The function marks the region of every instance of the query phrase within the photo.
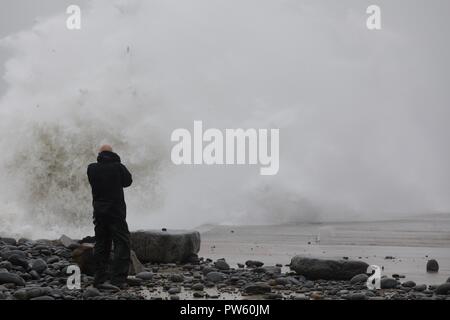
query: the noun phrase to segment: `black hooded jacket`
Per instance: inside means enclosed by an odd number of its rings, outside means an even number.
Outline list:
[[[107,217],[117,217],[125,219],[126,217],[126,206],[124,196],[123,188],[129,187],[132,183],[132,176],[128,170],[121,162],[120,158],[116,153],[108,151],[102,151],[97,158],[97,163],[93,163],[88,166],[87,173],[92,190],[94,214],[94,218]]]

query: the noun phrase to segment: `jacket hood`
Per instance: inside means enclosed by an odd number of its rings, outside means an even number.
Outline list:
[[[97,159],[98,162],[101,163],[121,162],[121,160],[118,154],[115,153],[110,151],[103,151],[99,153]]]

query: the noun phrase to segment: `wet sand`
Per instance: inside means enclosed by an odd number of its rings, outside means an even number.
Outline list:
[[[263,262],[267,265],[281,264],[285,265],[290,263],[290,259],[296,255],[311,257],[338,259],[345,257],[385,267],[382,275],[400,274],[406,277],[401,281],[412,280],[419,284],[436,285],[443,283],[450,275],[450,214],[420,216],[399,220],[368,222],[310,223],[301,223],[286,225],[256,226],[217,226],[207,225],[196,228],[201,232],[202,240],[200,256],[213,259],[224,258],[230,263],[231,267],[237,267],[236,263],[243,263],[247,260],[258,260]],[[426,273],[426,264],[429,259],[436,259],[441,267],[438,273]],[[284,272],[290,269],[286,266]]]

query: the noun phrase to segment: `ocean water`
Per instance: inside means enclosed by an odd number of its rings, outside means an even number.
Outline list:
[[[442,284],[450,275],[450,215],[427,215],[399,220],[391,220],[368,222],[358,222],[320,223],[314,224],[304,223],[284,225],[256,226],[204,226],[200,228],[202,239],[200,255],[214,259],[225,258],[233,267],[237,267],[235,263],[243,263],[247,260],[258,260],[263,262],[267,265],[273,265],[279,263],[284,265],[289,264],[291,258],[296,255],[311,257],[333,259],[341,259],[345,257],[356,260],[362,260],[368,263],[384,267],[382,274],[390,277],[394,274],[404,275],[403,281],[412,280],[419,284]],[[440,266],[439,273],[426,273],[426,264],[429,259],[436,259]]]

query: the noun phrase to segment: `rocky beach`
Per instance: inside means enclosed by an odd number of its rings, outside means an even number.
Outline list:
[[[289,238],[288,226],[271,227],[272,235],[253,236],[249,230],[263,232],[265,227],[233,227],[221,226],[199,228],[200,232],[158,231],[132,233],[132,263],[127,288],[121,290],[109,284],[97,289],[92,286],[92,238],[73,240],[64,235],[58,240],[40,240],[0,238],[0,300],[43,300],[106,299],[135,300],[222,299],[239,300],[243,299],[336,300],[450,300],[450,280],[448,270],[448,255],[439,255],[437,249],[446,249],[445,236],[440,244],[423,234],[415,235],[422,238],[423,247],[407,247],[408,243],[416,241],[410,236],[403,244],[405,250],[401,250],[398,243],[391,247],[378,245],[369,246],[358,244],[354,235],[350,245],[343,243],[332,246],[328,241],[340,242],[339,227],[344,229],[348,238],[351,224],[323,225],[318,228],[335,230],[327,235],[322,231],[321,236],[298,232],[297,236],[288,241],[277,234],[277,229]],[[367,266],[378,262],[383,269],[380,290],[369,290],[366,284],[368,277]],[[80,265],[82,272],[80,289],[69,289],[67,285],[68,274],[66,269],[71,265]],[[415,271],[410,253],[413,248],[419,257],[426,252],[433,252],[437,259],[423,255],[422,259],[414,260],[419,269]],[[278,255],[272,253],[277,246],[277,239],[283,242],[284,251]],[[402,228],[394,227],[398,240],[402,237]],[[444,235],[448,218],[443,219],[440,223]],[[379,258],[367,251],[368,246],[379,253]],[[314,231],[314,227],[302,225],[296,228]],[[409,231],[414,222],[402,223]],[[365,241],[370,241],[370,233],[363,232]],[[388,233],[385,223],[380,225],[385,230],[384,240]],[[364,229],[368,224],[360,224],[357,229]],[[441,234],[437,231],[432,235],[439,238]],[[395,249],[392,256],[384,255]],[[365,250],[366,256],[357,256]],[[372,229],[376,229],[376,224],[371,223]],[[436,245],[430,248],[430,241]],[[337,256],[347,252],[347,256]],[[395,271],[403,269],[403,273]]]

